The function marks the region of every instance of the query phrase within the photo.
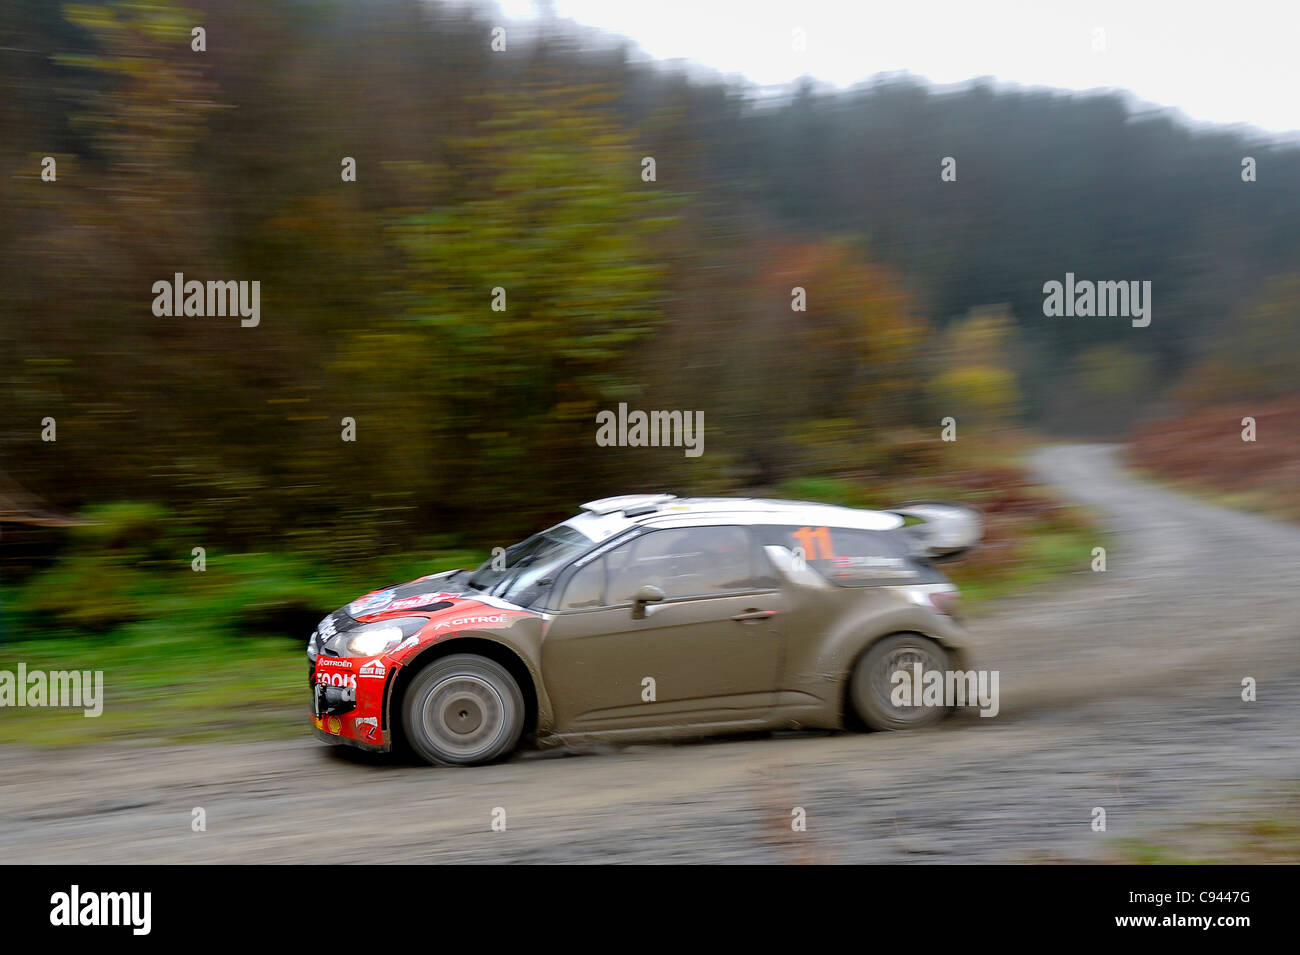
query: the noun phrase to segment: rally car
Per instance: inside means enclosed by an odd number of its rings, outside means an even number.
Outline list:
[[[585,503],[578,515],[516,544],[477,569],[441,573],[367,594],[323,619],[308,641],[314,730],[324,741],[386,751],[400,744],[433,765],[467,765],[501,759],[526,737],[540,746],[596,740],[644,740],[790,728],[902,729],[932,723],[948,711],[942,706],[912,706],[890,695],[895,673],[962,666],[965,645],[955,588],[936,565],[970,550],[981,536],[978,513],[953,504],[923,503],[882,512],[811,503],[753,499],[682,499],[660,494],[622,496]]]

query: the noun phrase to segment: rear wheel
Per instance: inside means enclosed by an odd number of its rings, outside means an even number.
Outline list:
[[[406,740],[414,752],[429,763],[444,765],[471,765],[489,762],[510,752],[515,747],[523,728],[525,709],[523,696],[515,680],[503,666],[488,658],[472,654],[455,654],[435,660],[415,675],[404,697],[402,714]]]
[[[850,678],[850,694],[854,710],[864,724],[872,730],[896,730],[918,728],[936,723],[947,715],[947,706],[896,705],[894,701],[895,688],[901,685],[893,676],[900,670],[906,672],[910,679],[915,676],[915,664],[920,663],[922,674],[933,670],[945,675],[948,667],[948,655],[937,643],[921,635],[907,633],[893,635],[879,640],[859,660]],[[910,704],[913,700],[910,682],[901,684],[902,688],[909,690],[902,698]]]

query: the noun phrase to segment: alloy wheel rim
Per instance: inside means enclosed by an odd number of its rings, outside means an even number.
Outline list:
[[[486,680],[470,674],[451,674],[435,684],[426,697],[422,708],[421,721],[427,735],[444,753],[463,758],[471,758],[489,749],[499,738],[505,727],[506,702],[496,687]]]
[[[897,707],[891,698],[896,686],[892,679],[899,670],[906,671],[911,679],[915,678],[914,664],[921,663],[922,674],[937,668],[934,654],[921,646],[905,645],[889,651],[870,674],[870,690],[877,703],[891,718],[900,722],[915,722],[926,718],[930,707],[909,705]],[[909,693],[909,700],[914,695]]]

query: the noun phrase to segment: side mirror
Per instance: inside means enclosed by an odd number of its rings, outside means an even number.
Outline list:
[[[666,598],[662,589],[656,586],[648,584],[640,587],[634,597],[632,615],[633,619],[644,619],[647,615],[647,604],[660,602]]]

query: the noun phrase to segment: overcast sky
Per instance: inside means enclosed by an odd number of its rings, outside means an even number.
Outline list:
[[[1273,132],[1300,131],[1300,0],[1274,0],[1237,4],[1192,0],[858,0],[550,0],[558,16],[628,37],[655,59],[684,59],[764,85],[784,84],[806,73],[840,88],[885,71],[906,71],[945,85],[987,75],[1015,84],[1083,90],[1103,87],[1129,90],[1143,101],[1178,108],[1191,119],[1223,123],[1248,123]],[[537,15],[538,0],[495,0],[509,19],[529,19]],[[792,50],[794,29],[805,31],[807,51]],[[1093,50],[1099,36],[1105,49]]]

